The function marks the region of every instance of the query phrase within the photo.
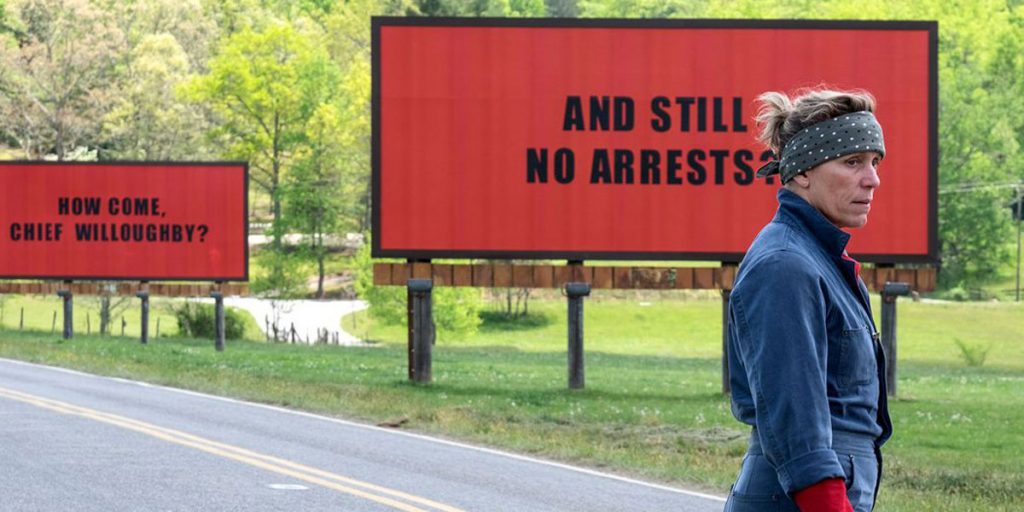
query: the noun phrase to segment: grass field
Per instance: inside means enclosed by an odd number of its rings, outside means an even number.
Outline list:
[[[61,334],[63,327],[63,306],[61,298],[54,296],[0,296],[0,330],[25,330]],[[122,319],[124,324],[123,337],[136,338],[140,337],[141,319],[141,301],[135,297],[128,298],[114,297],[111,324],[108,335],[122,337]],[[179,335],[174,309],[185,299],[172,299],[156,297],[150,299],[149,337],[173,337]],[[99,334],[99,297],[75,296],[73,302],[73,322],[75,335]],[[263,339],[260,328],[248,313],[242,312],[246,320],[245,337],[254,340]]]
[[[721,301],[681,299],[682,295],[620,294],[613,299],[601,293],[586,302],[586,390],[566,391],[565,303],[553,298],[530,303],[535,316],[526,326],[487,322],[477,334],[457,342],[437,342],[433,366],[435,382],[427,387],[406,382],[405,333],[400,327],[375,328],[363,317],[355,323],[378,343],[371,348],[304,347],[245,342],[229,344],[227,352],[217,354],[207,340],[163,339],[144,347],[123,339],[82,336],[66,343],[48,332],[0,332],[0,355],[150,381],[373,422],[405,422],[402,427],[724,494],[734,477],[745,448],[746,431],[730,416],[728,399],[720,393]],[[878,505],[881,511],[1011,511],[1024,501],[1024,435],[1024,306],[1011,304],[926,304],[900,300],[899,398],[891,403],[896,433],[886,450],[885,486]],[[966,345],[990,349],[983,366],[968,367],[955,340]]]

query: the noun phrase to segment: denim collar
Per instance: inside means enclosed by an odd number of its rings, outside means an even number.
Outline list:
[[[825,250],[829,254],[837,258],[841,258],[845,251],[846,246],[851,236],[833,224],[818,210],[797,194],[785,188],[780,188],[777,195],[779,207],[773,221],[778,221],[804,228]]]

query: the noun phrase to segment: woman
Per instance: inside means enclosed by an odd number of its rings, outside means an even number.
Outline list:
[[[748,451],[726,505],[726,511],[866,512],[873,509],[881,474],[880,448],[892,433],[884,386],[884,358],[875,329],[867,290],[859,277],[859,264],[844,251],[850,236],[843,229],[864,227],[879,180],[878,166],[885,153],[881,128],[874,116],[874,97],[863,91],[810,90],[792,99],[779,92],[762,93],[757,121],[761,127],[760,139],[779,157],[758,170],[758,176],[779,174],[783,185],[778,194],[779,210],[753,241],[741,264],[730,299],[729,354],[733,415],[753,428]]]

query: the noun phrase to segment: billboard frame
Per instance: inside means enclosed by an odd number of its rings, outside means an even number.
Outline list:
[[[428,260],[436,258],[471,259],[563,259],[571,261],[596,260],[701,261],[740,262],[745,253],[719,252],[634,252],[582,251],[529,251],[381,249],[381,242],[381,89],[381,28],[389,26],[445,27],[590,28],[609,28],[766,29],[922,31],[928,33],[928,169],[929,189],[927,193],[928,245],[927,254],[853,253],[859,261],[884,264],[908,263],[933,265],[939,262],[937,205],[938,191],[938,21],[788,20],[712,19],[640,19],[518,18],[388,17],[373,17],[371,21],[372,83],[372,180],[372,256],[378,258],[402,258],[412,260]]]
[[[112,166],[116,167],[139,166],[183,167],[192,166],[240,166],[243,171],[243,213],[244,267],[243,274],[236,276],[207,276],[193,277],[163,276],[157,277],[119,276],[115,277],[105,276],[63,276],[57,275],[49,276],[5,275],[0,268],[0,280],[29,280],[34,279],[64,281],[139,281],[143,282],[164,281],[205,282],[249,282],[249,246],[248,242],[249,232],[249,164],[245,161],[138,161],[128,160],[106,161],[57,161],[35,160],[0,160],[0,168],[7,165],[28,165],[51,166],[56,165],[77,167],[96,166]]]

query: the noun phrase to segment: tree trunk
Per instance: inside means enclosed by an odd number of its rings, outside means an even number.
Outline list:
[[[101,336],[106,336],[108,333],[111,320],[111,301],[110,297],[106,295],[101,295],[100,302],[99,321],[100,319],[99,331]]]
[[[316,299],[324,299],[325,264],[326,252],[323,246],[323,234],[318,234],[317,237],[318,241],[318,245],[316,253],[318,265],[318,286],[316,294]]]
[[[324,264],[324,260],[325,256],[321,253],[318,257],[319,273],[318,287],[316,297],[318,299],[324,299],[324,285],[325,277]]]
[[[56,153],[58,161],[64,161],[65,157],[64,145],[63,138],[63,129],[59,125],[56,131],[55,148]]]
[[[274,232],[272,246],[275,251],[279,251],[282,245],[281,220],[281,203],[278,191],[280,176],[280,169],[281,165],[280,158],[280,123],[279,114],[275,112],[274,119],[274,126],[272,156],[272,165],[271,188],[270,193],[273,206],[273,226]]]

